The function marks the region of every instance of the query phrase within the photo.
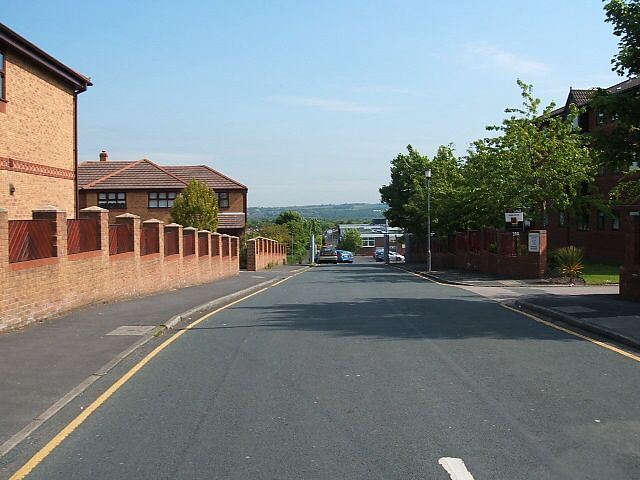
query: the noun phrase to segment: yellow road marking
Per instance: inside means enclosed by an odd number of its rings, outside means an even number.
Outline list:
[[[638,362],[640,362],[640,356],[624,350],[610,344],[585,335],[570,329],[563,327],[552,322],[546,321],[534,315],[512,307],[503,303],[497,302],[501,306],[525,316],[537,322],[571,335],[582,339],[601,347],[609,350]],[[426,277],[415,272],[401,267],[395,267],[412,274],[420,278],[440,285],[456,287],[460,288],[462,286],[443,283],[432,278]]]
[[[630,352],[626,351],[608,343],[587,336],[575,331],[542,319],[532,314],[523,311],[502,303],[499,304],[507,309],[511,310],[527,317],[537,322],[571,335],[577,337],[614,352],[634,360],[640,363],[640,356],[634,354]]]
[[[234,305],[283,283],[291,278],[309,270],[305,269],[275,283],[217,309],[197,319],[165,341],[146,356],[113,384],[66,426],[62,430],[10,477],[10,480],[22,480],[49,455],[75,430],[129,380],[158,354],[188,331],[212,316]]]

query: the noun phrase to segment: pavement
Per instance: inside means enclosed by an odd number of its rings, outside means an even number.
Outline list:
[[[95,305],[70,312],[66,315],[0,334],[0,458],[7,453],[66,405],[135,351],[169,328],[179,327],[181,321],[191,319],[267,286],[306,268],[298,264],[254,272],[241,271],[239,275],[210,283],[174,290],[121,302]]]
[[[573,286],[552,284],[545,279],[518,280],[452,269],[445,269],[428,272],[425,264],[405,264],[405,268],[425,277],[441,283],[476,289],[483,289],[479,293],[495,297],[522,310],[541,315],[549,319],[565,323],[635,349],[640,349],[640,303],[624,300],[617,295],[618,286]],[[492,290],[508,291],[506,295],[491,295]]]

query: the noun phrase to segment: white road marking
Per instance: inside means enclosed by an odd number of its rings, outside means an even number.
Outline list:
[[[452,480],[474,480],[474,478],[471,474],[467,469],[462,459],[458,458],[446,457],[441,457],[438,462],[449,474]]]

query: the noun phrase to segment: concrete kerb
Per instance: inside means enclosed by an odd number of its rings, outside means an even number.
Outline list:
[[[635,339],[619,333],[593,324],[576,317],[555,310],[551,308],[545,307],[521,300],[517,300],[511,304],[522,310],[543,315],[552,319],[578,327],[583,330],[588,331],[635,349],[640,349],[640,342]]]
[[[286,276],[272,279],[266,281],[231,294],[213,300],[197,306],[172,317],[166,322],[162,324],[150,334],[153,336],[157,336],[161,335],[167,330],[176,328],[178,324],[199,312],[203,313],[208,310],[223,306],[257,291],[265,288],[287,277]]]

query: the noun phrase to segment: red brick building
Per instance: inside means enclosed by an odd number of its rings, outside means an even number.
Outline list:
[[[171,223],[170,210],[176,197],[192,178],[203,181],[217,194],[219,209],[218,233],[239,236],[244,232],[247,220],[247,197],[248,187],[205,165],[189,166],[161,166],[147,159],[135,161],[110,161],[106,152],[101,152],[99,161],[82,162],[78,167],[79,207],[99,206],[109,210],[110,222],[123,213],[132,213],[141,217],[142,221],[153,218]]]
[[[71,218],[76,212],[77,118],[77,96],[92,85],[90,79],[67,66],[4,25],[0,23],[0,208],[7,209],[9,219],[31,219],[32,210],[48,205],[53,205],[68,212]]]
[[[639,210],[640,205],[624,205],[613,208],[613,217],[604,212],[593,210],[580,215],[571,215],[553,211],[549,216],[547,228],[549,247],[552,250],[562,246],[573,245],[584,248],[585,255],[589,260],[611,262],[623,262],[625,253],[625,237],[628,223],[629,212]],[[596,111],[590,104],[595,93],[594,89],[575,89],[571,88],[564,106],[554,111],[552,115],[565,115],[571,103],[586,110],[577,118],[577,124],[584,133],[588,134],[597,131],[609,131],[615,128],[615,118],[608,118],[601,112]],[[603,168],[596,180],[596,185],[601,193],[607,194],[620,179],[623,174],[619,171]],[[608,93],[624,95],[637,92],[640,87],[640,78],[634,78],[607,88]]]

